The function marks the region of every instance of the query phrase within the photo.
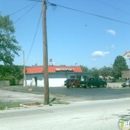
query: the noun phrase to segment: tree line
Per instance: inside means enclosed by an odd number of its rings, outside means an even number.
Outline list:
[[[83,66],[81,65],[83,72],[93,72],[93,76],[95,77],[99,77],[100,76],[105,77],[110,76],[115,78],[113,79],[118,79],[122,77],[122,71],[124,70],[128,70],[128,66],[124,57],[120,56],[117,56],[115,59],[114,63],[113,63],[112,67],[107,67],[105,66],[99,69],[95,68],[90,69],[85,66]]]

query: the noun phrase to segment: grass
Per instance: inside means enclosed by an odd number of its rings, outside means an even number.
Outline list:
[[[0,110],[2,110],[12,108],[16,108],[20,107],[20,103],[16,102],[0,102]]]

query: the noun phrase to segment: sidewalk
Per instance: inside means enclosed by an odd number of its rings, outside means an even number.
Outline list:
[[[121,88],[122,87],[121,84],[123,83],[107,83],[107,87],[112,87],[110,88],[116,87]]]

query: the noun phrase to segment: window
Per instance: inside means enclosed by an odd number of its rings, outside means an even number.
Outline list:
[[[76,77],[74,76],[70,76],[71,79],[74,79]]]

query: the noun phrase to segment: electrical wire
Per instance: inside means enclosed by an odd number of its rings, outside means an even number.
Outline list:
[[[84,11],[79,10],[72,8],[60,5],[54,3],[50,3],[48,0],[47,3],[54,7],[59,7],[63,8],[74,11],[87,14],[90,15],[101,18],[113,21],[124,24],[130,25],[130,23],[128,22],[126,22],[112,18],[104,16],[103,16],[96,14]],[[38,1],[34,0],[30,0],[30,1],[43,2],[42,0],[36,0]]]
[[[11,16],[27,8],[33,4],[35,3],[32,3],[30,4],[25,7],[24,7],[21,9],[9,15],[10,16]]]
[[[40,22],[42,14],[42,10],[40,14],[40,15],[36,29],[33,40],[31,46],[30,50],[26,59],[26,63],[28,60],[31,53],[32,49],[32,48],[34,44],[37,32]]]
[[[123,0],[118,0],[116,1],[120,2],[124,4],[128,4],[126,5],[130,4],[130,2],[127,2]]]
[[[24,17],[27,13],[31,11],[38,3],[37,3],[34,5],[26,12],[19,18],[14,22],[14,24]]]
[[[130,15],[130,13],[127,12],[113,6],[111,6],[111,5],[104,2],[100,0],[95,0],[100,2],[101,2],[101,3],[114,9],[124,13]]]
[[[78,12],[83,13],[97,17],[109,20],[121,23],[125,24],[130,25],[130,23],[122,21],[115,19],[104,16],[103,16],[96,14],[92,13],[79,10],[72,8],[60,5],[59,5],[52,3],[49,2],[50,5],[52,6],[64,8],[70,10]]]

